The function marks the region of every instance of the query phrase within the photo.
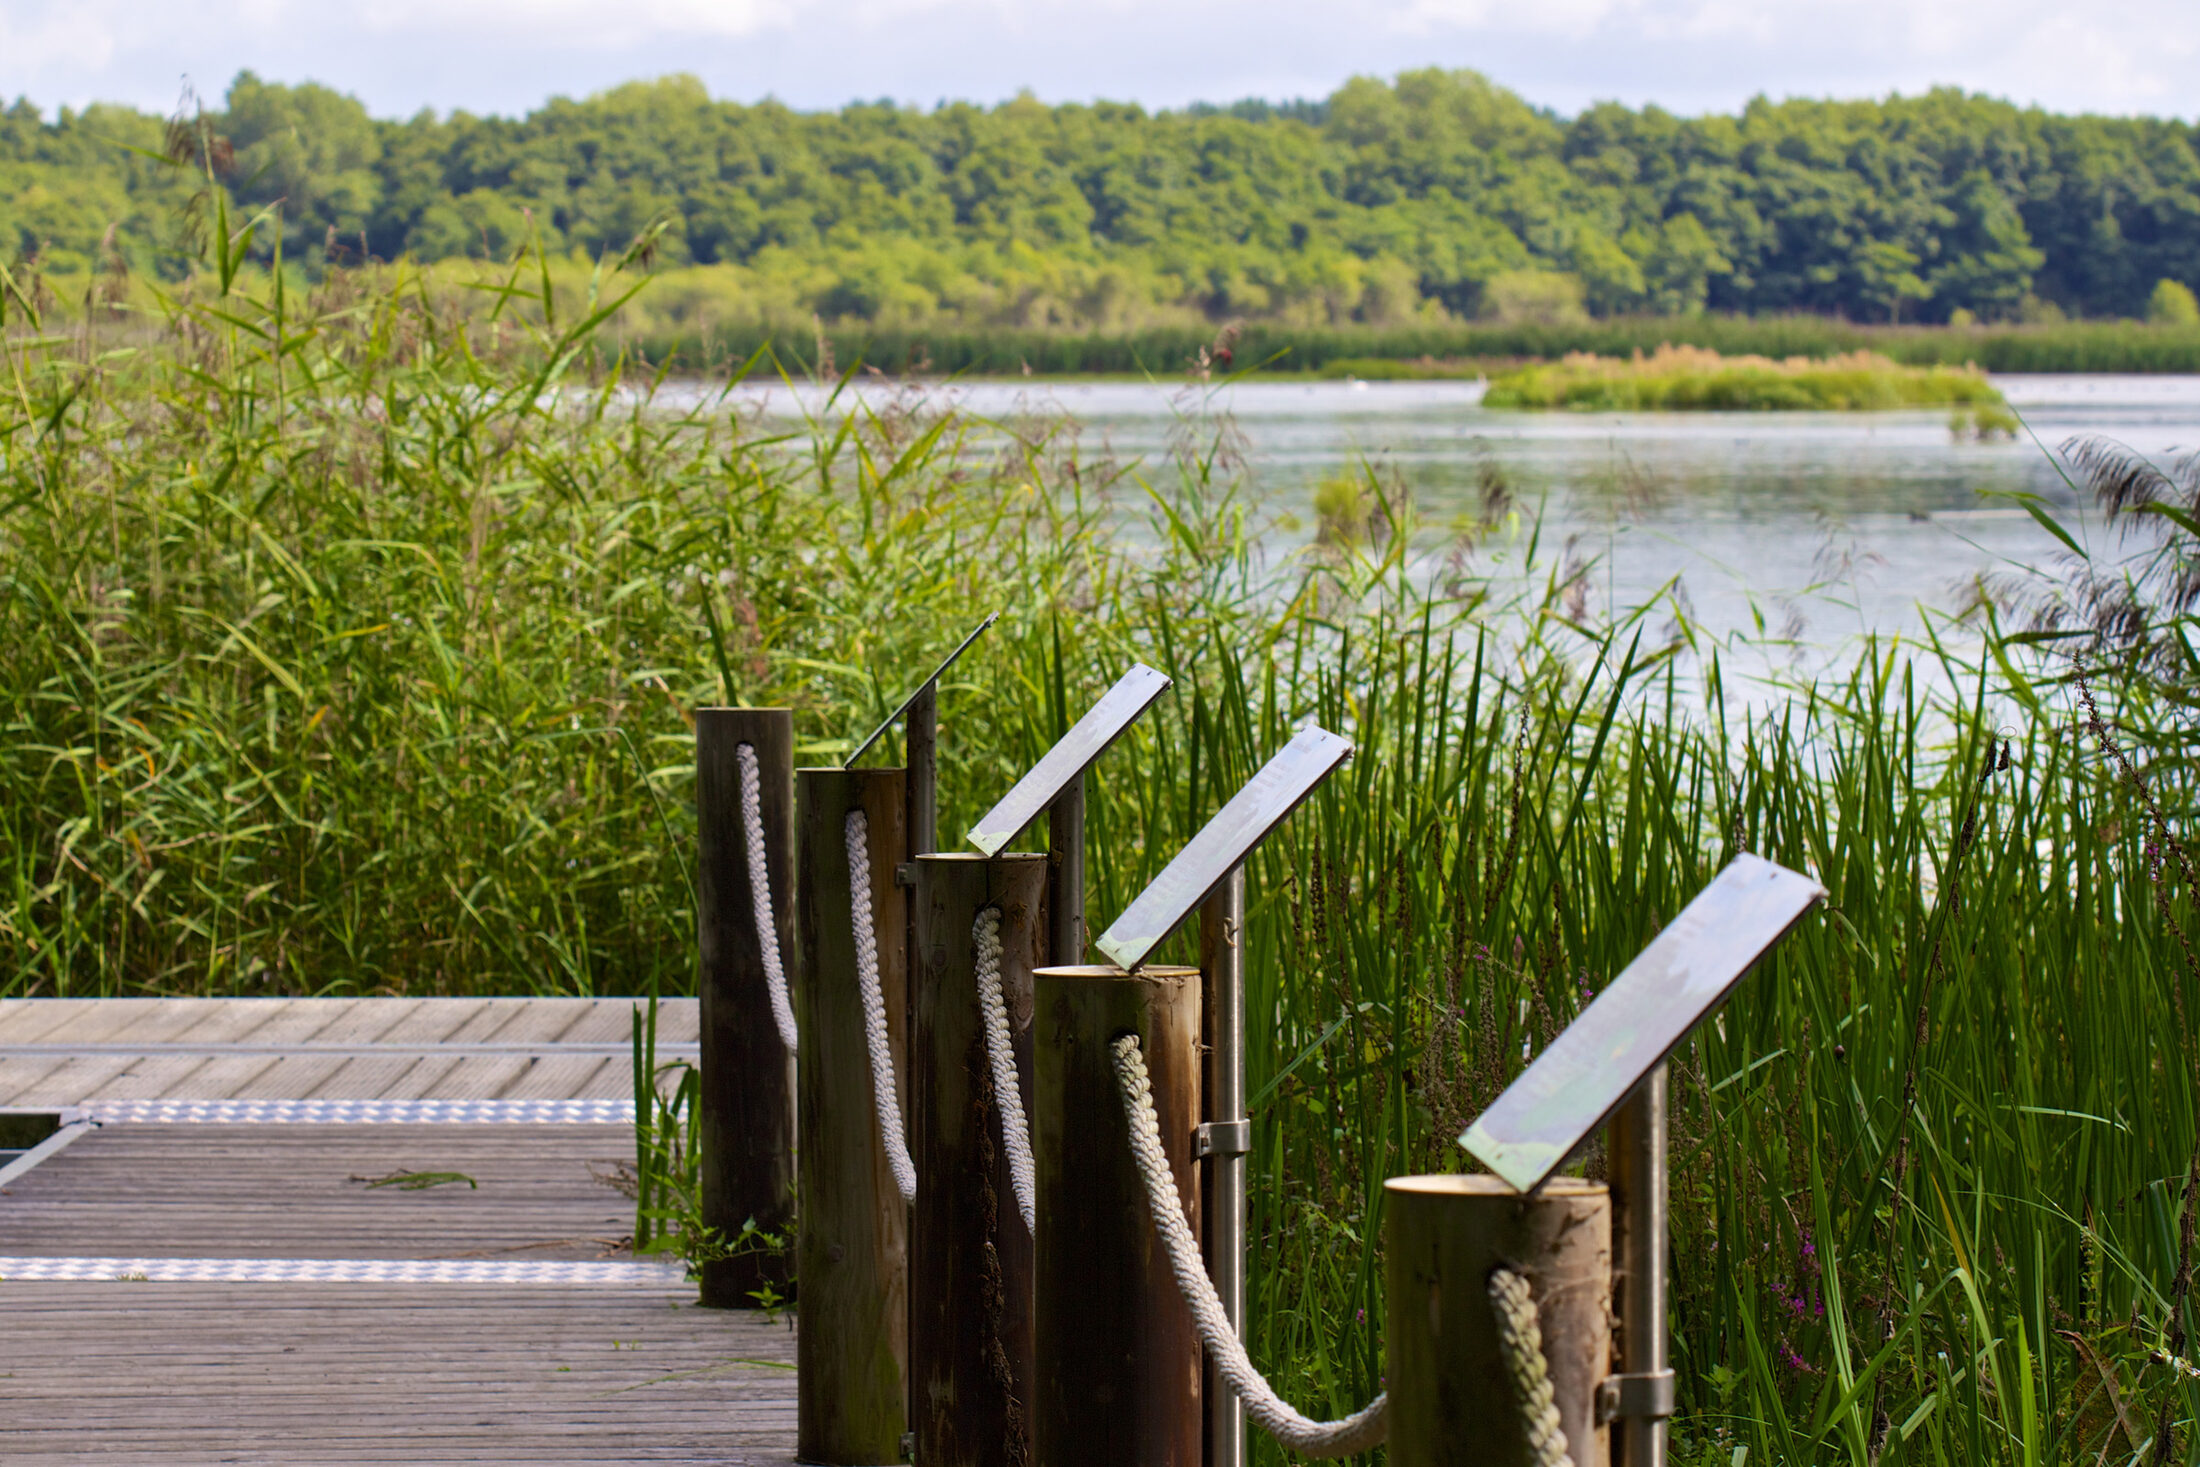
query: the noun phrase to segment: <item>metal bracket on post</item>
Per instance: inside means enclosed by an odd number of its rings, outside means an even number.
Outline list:
[[[1617,1374],[1608,1376],[1598,1384],[1595,1405],[1595,1420],[1599,1426],[1624,1418],[1668,1419],[1675,1414],[1676,1400],[1675,1374],[1669,1369],[1647,1374]]]
[[[1194,1131],[1194,1154],[1196,1158],[1244,1156],[1251,1152],[1251,1120],[1247,1118],[1233,1121],[1202,1122]]]

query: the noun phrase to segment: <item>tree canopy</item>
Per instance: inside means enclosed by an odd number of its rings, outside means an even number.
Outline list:
[[[2146,315],[2162,282],[2200,286],[2200,127],[2173,120],[2057,115],[1951,89],[1881,101],[1754,101],[1737,114],[1693,118],[1606,103],[1565,119],[1471,72],[1427,71],[1349,81],[1324,101],[1151,111],[1122,104],[954,103],[923,111],[880,101],[816,113],[714,100],[692,76],[631,83],[583,100],[555,99],[521,119],[456,113],[384,121],[337,91],[240,75],[193,130],[123,107],[44,113],[25,100],[0,113],[0,257],[57,272],[126,264],[176,278],[190,268],[186,226],[205,217],[206,170],[246,213],[279,205],[286,256],[308,270],[359,258],[508,257],[535,239],[554,255],[616,252],[656,224],[664,262],[722,267],[756,312],[807,318],[1105,328],[1196,317],[1388,324],[1434,318],[1810,311],[1873,322]],[[157,157],[186,131],[201,143],[189,167],[164,166]]]

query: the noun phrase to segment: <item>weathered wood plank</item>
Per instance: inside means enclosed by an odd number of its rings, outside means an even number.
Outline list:
[[[632,1155],[631,1132],[623,1126],[291,1125],[109,1126],[83,1137],[56,1159],[13,1181],[0,1195],[0,1253],[28,1256],[443,1258],[525,1251],[527,1257],[587,1259],[603,1256],[632,1230],[632,1202],[598,1180]],[[399,1171],[458,1172],[476,1181],[423,1190],[371,1189],[352,1178],[376,1179]]]
[[[9,1463],[366,1462],[708,1462],[773,1467],[791,1463],[795,1408],[791,1335],[784,1323],[693,1307],[674,1291],[400,1287],[117,1284],[0,1284],[11,1348],[0,1367]],[[96,1381],[127,1381],[127,1389],[87,1390]]]

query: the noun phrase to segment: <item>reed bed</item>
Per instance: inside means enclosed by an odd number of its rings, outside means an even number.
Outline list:
[[[1959,405],[2000,406],[2001,396],[1975,368],[1908,367],[1871,352],[1853,352],[1819,360],[1800,356],[1777,360],[1755,355],[1727,356],[1702,348],[1661,345],[1655,352],[1624,359],[1573,353],[1557,363],[1519,367],[1492,380],[1482,401],[1493,408],[1601,411],[1676,410],[1718,411],[1823,410],[1855,411]]]
[[[15,340],[0,430],[0,994],[675,992],[690,982],[690,710],[720,700],[793,705],[805,758],[834,758],[983,609],[1006,613],[944,689],[942,830],[965,827],[1133,657],[1171,673],[1176,689],[1104,762],[1091,797],[1092,909],[1111,914],[1304,718],[1349,734],[1359,753],[1255,858],[1249,924],[1249,1084],[1254,1114],[1251,1352],[1293,1402],[1318,1415],[1358,1406],[1383,1383],[1382,1178],[1466,1163],[1452,1138],[1735,851],[1817,873],[1832,899],[1674,1059],[1676,1458],[1688,1464],[2190,1462],[2198,1407],[2188,1356],[2195,1126],[2190,884],[2176,840],[2190,797],[2169,765],[2142,789],[2109,752],[2138,703],[2113,697],[2096,730],[2009,646],[1986,674],[1930,650],[1967,701],[1933,704],[1897,646],[1765,713],[1730,708],[1709,648],[1698,697],[1683,695],[1687,642],[1566,619],[1558,574],[1529,605],[1495,600],[1475,532],[1421,530],[1406,496],[1370,479],[1371,518],[1296,558],[1263,558],[1229,428],[1188,395],[1176,455],[1139,466],[1092,455],[1061,420],[980,424],[908,400],[832,408],[794,431],[742,420],[723,399],[676,404],[596,339],[626,277],[607,271],[572,316],[524,273],[500,285],[495,319],[417,279],[370,295],[231,290],[148,323],[144,347],[107,355],[67,331]]]

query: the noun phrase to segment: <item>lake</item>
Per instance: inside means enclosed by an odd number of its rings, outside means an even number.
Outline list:
[[[2092,548],[2113,550],[2117,536],[2081,510],[2041,443],[2052,449],[2076,434],[2103,433],[2158,457],[2200,448],[2200,377],[2012,376],[1996,380],[2039,442],[1953,442],[1946,412],[1705,414],[1503,412],[1480,407],[1480,384],[1456,382],[1245,383],[1211,391],[1208,401],[1242,434],[1250,497],[1260,512],[1264,548],[1281,555],[1313,538],[1316,484],[1363,464],[1408,490],[1426,528],[1415,544],[1440,553],[1453,520],[1478,513],[1486,476],[1501,477],[1529,513],[1542,506],[1543,547],[1537,585],[1562,563],[1581,568],[1587,611],[1598,616],[1647,604],[1675,582],[1702,645],[1722,643],[1725,664],[1740,673],[1799,673],[1845,661],[1865,632],[1920,634],[1929,610],[1959,606],[1976,576],[2053,570],[2062,546],[2001,492],[2037,493]],[[1058,411],[1082,423],[1085,447],[1166,474],[1170,440],[1200,401],[1180,384],[1043,382],[958,384],[931,390],[988,419]],[[1517,587],[1524,541],[1499,534],[1483,541],[1472,564]],[[775,418],[792,409],[783,387],[743,392],[751,407]]]

